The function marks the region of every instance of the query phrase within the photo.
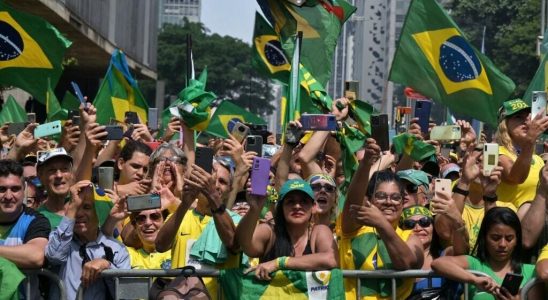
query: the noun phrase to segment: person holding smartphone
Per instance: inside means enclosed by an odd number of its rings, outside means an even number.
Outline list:
[[[518,214],[522,219],[529,208],[534,197],[537,184],[539,180],[539,174],[544,164],[541,158],[535,154],[535,148],[536,142],[539,136],[548,129],[548,116],[539,115],[535,116],[531,116],[531,108],[522,99],[515,99],[504,102],[502,106],[499,110],[499,124],[496,135],[496,141],[499,145],[499,165],[503,167],[502,177],[502,181],[497,190],[497,195],[500,201],[513,203],[518,209]]]
[[[512,295],[506,287],[501,287],[503,280],[508,273],[520,274],[523,278],[520,285],[522,288],[534,275],[535,265],[520,263],[522,252],[522,234],[520,221],[516,213],[508,208],[496,207],[491,209],[486,213],[480,228],[478,239],[474,250],[475,256],[465,255],[441,257],[433,261],[431,265],[433,270],[440,275],[449,279],[465,283],[469,283],[468,290],[471,299],[519,299],[519,295]],[[466,270],[473,270],[487,273],[488,277],[475,275]]]

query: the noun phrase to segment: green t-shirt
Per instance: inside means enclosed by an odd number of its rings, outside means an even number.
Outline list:
[[[504,278],[498,277],[491,267],[486,264],[481,262],[475,257],[471,256],[467,256],[468,265],[470,270],[479,271],[484,273],[490,276],[497,284],[501,285]],[[475,285],[470,284],[468,289],[469,293],[473,300],[494,300],[495,298],[493,295],[487,292],[481,291],[478,290]],[[522,271],[523,279],[521,283],[520,288],[521,288],[534,276],[535,272],[535,266],[530,264],[522,264]]]
[[[39,212],[47,218],[50,223],[52,231],[56,229],[60,223],[63,217],[63,216],[57,214],[48,210],[44,205],[42,205],[38,207],[37,211]]]

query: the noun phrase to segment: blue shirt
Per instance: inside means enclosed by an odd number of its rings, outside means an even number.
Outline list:
[[[75,299],[81,282],[82,266],[83,259],[80,254],[80,247],[83,245],[73,233],[75,220],[64,217],[56,229],[50,235],[48,244],[46,248],[46,257],[51,264],[60,266],[59,278],[63,281],[67,294],[67,299]],[[130,261],[127,249],[115,239],[104,235],[100,231],[96,240],[85,245],[85,251],[90,260],[105,258],[106,260],[105,246],[110,247],[114,255],[110,267],[112,269],[130,269]],[[112,280],[100,278],[84,290],[84,299],[107,299],[108,294],[114,296],[114,285]]]

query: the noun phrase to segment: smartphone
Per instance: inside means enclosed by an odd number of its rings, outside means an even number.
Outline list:
[[[128,211],[132,212],[136,212],[144,210],[155,209],[161,208],[160,194],[144,194],[146,195],[127,196],[127,207]]]
[[[337,124],[336,119],[334,115],[326,114],[302,114],[300,120],[301,125],[303,130],[321,131],[337,131]]]
[[[27,113],[27,121],[30,123],[36,123],[36,114],[34,113]]]
[[[431,101],[425,100],[416,100],[415,106],[414,117],[419,119],[418,120],[418,124],[419,124],[421,128],[421,132],[426,133],[428,133],[429,125],[429,121],[432,103]]]
[[[78,111],[74,110],[70,110],[68,113],[68,119],[72,120],[73,126],[79,126],[80,124],[80,116]]]
[[[461,138],[461,127],[457,125],[448,125],[446,126],[437,126],[433,127],[430,133],[430,139],[433,140],[447,142],[459,141]]]
[[[389,141],[388,122],[388,114],[382,114],[380,115],[375,115],[371,117],[371,128],[372,132],[371,134],[371,138],[375,139],[376,142],[380,147],[382,151],[388,151],[390,145]]]
[[[118,125],[106,125],[105,128],[106,133],[107,131],[107,135],[104,137],[100,139],[104,140],[122,140],[124,136],[124,134],[122,126]]]
[[[251,170],[251,194],[258,196],[267,196],[267,188],[269,184],[270,160],[266,158],[258,157],[254,157]]]
[[[148,111],[148,127],[152,130],[154,131],[159,129],[158,116],[158,108],[149,108]]]
[[[547,97],[547,93],[543,91],[533,91],[531,107],[531,118],[533,118],[541,112],[544,116],[548,115]],[[548,134],[548,130],[547,129],[544,133],[544,134]]]
[[[257,153],[257,156],[262,157],[263,143],[263,137],[258,135],[248,135],[246,139],[245,151],[247,152],[252,151]]]
[[[61,134],[62,130],[62,126],[61,121],[56,121],[43,124],[40,125],[35,128],[34,133],[34,138],[39,138],[58,135]]]
[[[71,118],[73,126],[80,126],[80,116],[74,116]]]
[[[353,101],[359,98],[359,82],[357,81],[345,81],[345,90],[344,95],[348,100]]]
[[[472,121],[472,129],[473,127],[475,134],[476,132],[476,145],[478,145],[481,143],[482,139],[481,135],[483,131],[484,127],[484,123],[481,121],[474,119]]]
[[[501,287],[504,287],[509,293],[513,295],[517,295],[519,291],[521,283],[523,279],[523,275],[519,274],[511,273],[506,273],[506,274],[503,280]]]
[[[8,135],[16,135],[16,136],[20,133],[28,126],[29,122],[18,122],[16,123],[9,123],[7,131]]]
[[[303,132],[301,128],[296,126],[288,126],[286,130],[285,137],[285,141],[286,143],[295,145],[299,143],[300,139],[302,138]]]
[[[269,158],[271,158],[281,147],[280,145],[276,145],[264,144],[262,146],[262,157]]]
[[[187,112],[188,113],[192,113],[193,109],[194,111],[194,106],[192,104],[188,103],[184,103],[177,105],[177,109],[183,111]],[[180,115],[178,116],[182,115],[178,112],[176,112]]]
[[[206,147],[198,147],[196,148],[195,159],[195,164],[197,165],[209,173],[212,173],[213,155],[213,149]]]
[[[498,165],[499,151],[499,145],[496,143],[485,143],[483,147],[483,175],[486,176],[490,176],[491,173],[494,168]]]
[[[125,111],[125,123],[130,124],[140,124],[140,121],[138,116],[136,112],[131,111],[127,111],[126,113]]]
[[[99,167],[98,170],[98,184],[103,190],[108,189],[113,190],[114,174],[114,168],[112,167]]]
[[[71,86],[72,86],[76,96],[85,109],[87,110],[86,102],[80,89],[78,85],[78,84],[73,81],[71,81]]]
[[[231,135],[235,137],[236,140],[238,140],[238,142],[242,143],[249,133],[250,128],[242,123],[238,122],[233,126],[233,127],[231,131]]]
[[[531,112],[531,118],[535,118],[539,113],[543,113],[543,115],[546,115],[547,101],[547,93],[543,91],[533,91],[532,97]]]
[[[453,189],[451,189],[452,183],[450,179],[448,179],[436,178],[434,181],[434,192],[436,197],[438,197],[437,193],[444,193]]]

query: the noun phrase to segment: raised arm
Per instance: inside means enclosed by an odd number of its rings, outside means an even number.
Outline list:
[[[364,204],[364,199],[369,181],[369,175],[372,166],[380,156],[380,148],[376,143],[374,139],[367,139],[364,157],[361,161],[356,172],[354,174],[348,189],[347,196],[342,213],[342,229],[343,233],[350,233],[356,231],[361,226],[353,221],[350,217],[350,209],[352,205],[356,205],[360,206]]]
[[[523,247],[529,249],[535,245],[544,227],[548,197],[548,164],[543,167],[540,176],[540,181],[537,187],[535,198],[525,216],[525,217],[521,219],[522,239]]]
[[[236,238],[244,253],[250,257],[260,257],[264,256],[272,231],[268,224],[261,224],[257,225],[260,213],[266,201],[267,197],[263,197],[253,196],[248,193],[247,197],[250,208],[248,212],[239,223],[236,229]]]

